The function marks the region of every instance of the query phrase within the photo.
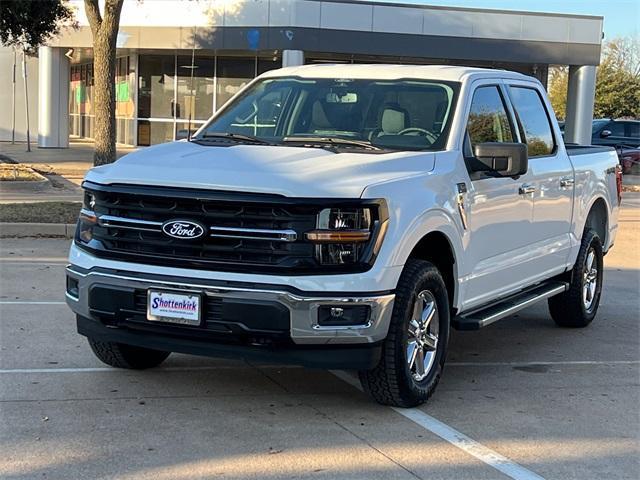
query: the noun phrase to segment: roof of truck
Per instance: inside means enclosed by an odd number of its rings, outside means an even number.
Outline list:
[[[414,65],[392,64],[317,64],[282,68],[266,72],[262,77],[273,77],[292,76],[306,78],[347,78],[380,79],[388,80],[405,78],[453,81],[462,81],[471,77],[513,78],[531,80],[533,77],[510,71],[505,70],[445,65]]]

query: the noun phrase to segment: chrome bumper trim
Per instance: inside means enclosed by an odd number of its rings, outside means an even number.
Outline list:
[[[196,289],[211,297],[276,301],[289,309],[291,319],[290,334],[293,341],[298,344],[341,344],[374,343],[383,340],[387,335],[394,302],[395,294],[372,295],[320,296],[294,294],[285,290],[220,286],[213,286],[200,283],[196,280],[186,279],[182,281],[167,280],[122,274],[92,271],[86,273],[78,272],[72,265],[66,268],[67,274],[78,281],[79,299],[67,294],[67,303],[74,312],[85,317],[91,317],[88,305],[89,290],[93,284],[102,284],[142,289],[156,288],[181,289]],[[365,325],[318,328],[318,310],[321,305],[369,305],[371,309],[370,321]]]

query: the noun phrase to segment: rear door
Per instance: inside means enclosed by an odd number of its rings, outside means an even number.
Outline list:
[[[518,127],[522,141],[528,144],[529,168],[533,190],[533,227],[530,234],[530,247],[536,258],[535,263],[541,277],[550,277],[565,270],[570,248],[570,237],[574,188],[574,173],[572,164],[562,144],[561,136],[554,129],[550,114],[551,109],[546,101],[546,97],[537,83],[515,81],[508,84],[509,97],[516,116]]]
[[[610,135],[605,138],[605,144],[612,146],[620,145],[625,143],[626,137],[625,126],[626,122],[617,121],[613,121],[603,130],[608,130],[611,132]]]
[[[482,304],[522,287],[535,272],[527,261],[532,230],[533,196],[523,192],[521,188],[532,182],[532,176],[528,173],[517,178],[493,176],[482,172],[470,173],[470,181],[465,194],[469,236],[466,251],[466,258],[469,263],[469,273],[463,280],[463,308],[468,309]],[[473,161],[473,147],[477,144],[487,142],[519,142],[519,134],[506,100],[506,93],[501,81],[493,80],[475,82],[470,104],[467,108],[467,127],[463,147],[465,161]]]
[[[640,122],[634,121],[628,121],[624,122],[625,126],[625,142],[623,143],[633,146],[640,146]]]

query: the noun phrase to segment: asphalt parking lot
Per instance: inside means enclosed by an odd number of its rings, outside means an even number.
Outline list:
[[[0,477],[4,479],[197,479],[201,478],[446,479],[637,479],[640,469],[640,194],[627,194],[620,222],[621,229],[614,249],[606,258],[605,289],[598,317],[587,330],[558,329],[547,314],[546,305],[538,305],[479,332],[454,332],[444,377],[433,400],[422,408],[402,411],[376,405],[351,384],[350,374],[173,355],[158,369],[140,372],[110,369],[95,359],[83,337],[76,335],[73,315],[63,303],[64,269],[68,241],[52,239],[0,240]]]

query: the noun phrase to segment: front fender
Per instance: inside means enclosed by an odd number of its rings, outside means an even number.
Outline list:
[[[464,230],[455,204],[456,193],[453,188],[457,184],[448,179],[428,174],[371,187],[365,190],[365,198],[387,198],[390,215],[389,227],[378,258],[387,266],[404,266],[415,247],[427,234],[438,232],[444,235],[449,241],[454,259],[454,277],[457,283],[466,270],[464,262]],[[457,306],[459,287],[454,293],[454,305]]]

